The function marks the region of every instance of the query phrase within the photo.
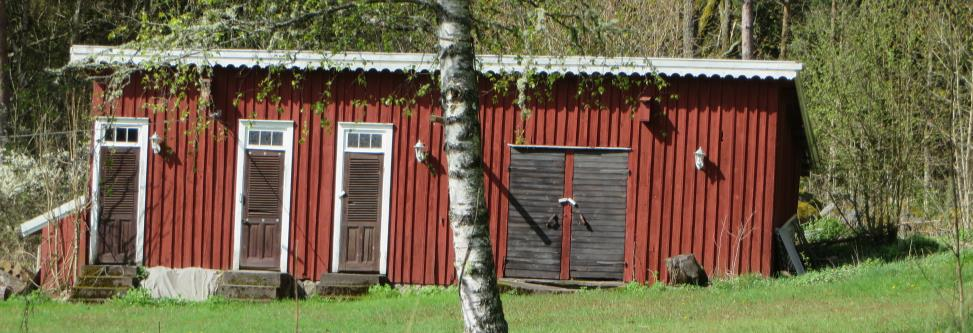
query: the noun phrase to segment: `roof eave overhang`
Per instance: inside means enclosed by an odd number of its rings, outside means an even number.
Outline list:
[[[71,214],[76,212],[86,204],[88,199],[84,196],[80,196],[72,200],[65,203],[51,210],[41,214],[21,224],[19,229],[21,237],[26,237],[39,231],[52,222],[61,220]]]
[[[377,71],[404,71],[435,72],[437,59],[434,54],[416,53],[338,52],[318,52],[279,50],[214,49],[210,50],[142,50],[109,46],[75,45],[71,47],[70,63],[77,65],[119,65],[123,64],[142,65],[187,65],[234,68],[258,68],[281,67],[295,69],[325,69]],[[477,66],[482,73],[526,73],[576,75],[636,75],[643,76],[656,74],[674,77],[691,77],[793,80],[802,68],[800,63],[788,61],[620,57],[486,55],[478,55]]]

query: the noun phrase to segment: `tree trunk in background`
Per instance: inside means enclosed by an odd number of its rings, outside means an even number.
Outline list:
[[[684,4],[682,12],[683,30],[683,57],[690,58],[694,57],[695,39],[695,25],[693,4],[695,0],[684,0]]]
[[[496,272],[489,232],[484,193],[484,176],[482,168],[482,150],[478,100],[479,90],[474,62],[474,47],[471,32],[473,23],[469,0],[437,0],[440,7],[438,29],[439,61],[439,86],[444,117],[445,150],[447,163],[449,203],[449,217],[454,239],[455,259],[454,264],[457,274],[466,332],[507,332],[507,327],[497,285]]]
[[[786,57],[786,51],[788,40],[788,36],[790,9],[790,0],[781,0],[782,10],[782,14],[781,29],[779,49],[779,59],[784,60]]]
[[[731,46],[730,37],[732,21],[731,19],[732,7],[730,0],[723,0],[720,4],[720,14],[719,33],[718,37],[719,41],[719,47],[723,53],[727,52]]]
[[[7,83],[7,73],[9,70],[9,64],[7,44],[7,20],[4,0],[0,0],[0,148],[6,145],[7,139],[8,118],[10,97],[10,88]]]
[[[753,4],[752,0],[744,0],[742,5],[741,16],[742,21],[741,28],[741,57],[745,60],[751,59],[753,54],[753,39],[752,32],[753,20],[754,22],[752,8]]]

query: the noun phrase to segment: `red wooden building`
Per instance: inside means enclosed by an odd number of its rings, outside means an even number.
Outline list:
[[[83,218],[78,262],[285,272],[298,278],[315,280],[330,272],[380,273],[396,284],[449,284],[454,280],[452,247],[447,219],[447,182],[443,170],[443,128],[432,119],[441,112],[435,92],[423,95],[414,91],[429,81],[432,54],[266,52],[249,50],[175,51],[149,54],[100,46],[74,46],[71,55],[74,63],[180,63],[214,68],[207,82],[181,100],[165,99],[136,74],[116,100],[105,100],[106,83],[93,82],[92,201]],[[665,274],[665,258],[693,252],[709,274],[772,273],[776,255],[773,230],[795,214],[799,179],[813,163],[811,139],[796,83],[802,64],[792,62],[689,59],[481,56],[481,109],[487,212],[500,277],[612,280],[650,282]],[[533,89],[526,118],[516,102],[516,89],[499,90],[486,74],[529,72],[551,79]],[[66,258],[48,256],[74,242],[73,232],[40,219],[21,226],[25,235],[43,229],[45,262],[64,262]],[[595,78],[629,78],[632,84],[607,84],[603,93],[592,94],[585,84]],[[638,80],[656,72],[668,85],[661,90]],[[260,83],[273,71],[281,83],[266,94]],[[388,103],[387,96],[417,96],[415,103]]]

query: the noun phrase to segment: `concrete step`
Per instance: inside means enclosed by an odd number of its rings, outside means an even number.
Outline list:
[[[220,276],[215,294],[226,298],[235,300],[258,301],[269,301],[285,297],[289,297],[293,294],[291,281],[292,279],[289,275],[277,272],[259,271],[226,271]]]
[[[75,302],[99,303],[121,295],[133,288],[137,284],[136,280],[137,270],[136,266],[108,265],[87,265],[81,268],[81,273],[72,290],[71,300]]]
[[[340,273],[324,273],[317,284],[314,291],[317,295],[327,297],[338,297],[359,296],[367,293],[370,287],[374,285],[387,284],[386,277],[378,274],[362,274]]]
[[[237,300],[260,301],[271,301],[278,298],[278,287],[251,286],[231,285],[224,285],[217,287],[215,294],[230,299]]]
[[[87,265],[81,268],[81,276],[116,276],[135,277],[137,274],[137,270],[136,266],[108,265]]]
[[[119,287],[132,288],[135,284],[135,277],[115,276],[80,276],[75,286],[86,287],[104,287],[115,288]]]
[[[282,274],[278,272],[245,271],[227,271],[222,273],[221,279],[221,283],[227,285],[252,286],[264,286],[277,288],[281,286]]]
[[[573,293],[577,291],[577,289],[573,289],[536,283],[532,283],[521,279],[505,279],[498,279],[498,286],[502,292],[504,292],[512,290],[520,293],[531,294],[556,294]]]
[[[74,287],[71,299],[72,301],[91,302],[102,302],[116,296],[120,296],[132,288],[126,287]]]
[[[355,286],[329,285],[325,283],[323,284],[319,282],[315,288],[315,293],[320,296],[325,297],[339,297],[360,296],[366,294],[371,286]]]
[[[625,285],[625,282],[615,281],[600,281],[578,280],[553,280],[531,279],[517,279],[526,283],[546,285],[556,287],[571,289],[609,289],[621,287]]]
[[[376,274],[364,274],[342,273],[326,273],[321,276],[319,281],[330,285],[353,286],[368,286],[387,283],[385,276]]]

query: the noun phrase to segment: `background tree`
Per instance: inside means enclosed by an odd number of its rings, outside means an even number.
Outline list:
[[[741,8],[741,18],[742,22],[741,27],[741,57],[745,60],[753,58],[753,26],[754,22],[753,11],[753,0],[743,0]]]

